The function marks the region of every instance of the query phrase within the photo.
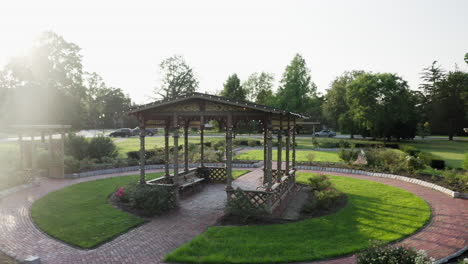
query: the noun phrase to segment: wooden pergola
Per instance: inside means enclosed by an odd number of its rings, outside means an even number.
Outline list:
[[[48,177],[60,178],[64,178],[64,143],[65,133],[70,130],[71,125],[12,125],[11,128],[18,133],[18,140],[20,148],[19,165],[20,166],[19,170],[23,172],[25,178],[34,179],[39,173],[36,167],[36,154],[38,147],[42,147],[48,151],[48,156],[49,160],[48,164],[47,173]],[[59,134],[61,139],[53,139],[53,134]],[[40,141],[36,140],[39,135]]]
[[[301,115],[275,108],[248,102],[235,100],[223,97],[200,93],[191,93],[191,94],[170,100],[164,100],[140,106],[131,110],[130,114],[138,118],[140,130],[140,183],[158,184],[172,188],[177,204],[179,188],[188,184],[195,179],[202,179],[212,182],[225,182],[228,200],[249,200],[252,205],[264,208],[271,213],[291,189],[295,182],[296,155],[295,148],[295,125],[297,120],[305,117]],[[264,155],[264,185],[262,190],[233,190],[232,183],[232,163],[233,155],[232,140],[236,126],[239,121],[249,121],[251,120],[259,121],[263,125]],[[165,176],[146,183],[145,176],[145,130],[149,127],[159,127],[164,128],[165,145]],[[226,131],[226,159],[224,167],[205,167],[204,150],[204,124],[212,120],[218,121]],[[198,128],[200,132],[200,167],[189,169],[188,152],[188,134],[190,128]],[[179,129],[183,128],[184,152],[184,159],[182,171],[179,171]],[[273,138],[274,132],[277,136],[277,167],[273,168],[272,156]],[[172,133],[174,143],[173,154],[173,174],[170,173],[170,159],[169,138]],[[284,162],[282,161],[283,147],[286,153]]]

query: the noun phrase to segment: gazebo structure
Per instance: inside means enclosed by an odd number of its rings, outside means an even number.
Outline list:
[[[31,181],[39,174],[39,170],[36,166],[37,153],[39,148],[48,151],[47,175],[50,177],[59,178],[64,178],[64,143],[65,133],[72,127],[69,125],[12,125],[11,128],[15,130],[18,134],[19,148],[20,146],[19,157],[19,169],[26,181]],[[54,139],[54,134],[60,134],[60,139]],[[40,136],[40,140],[36,139]]]
[[[282,201],[285,200],[295,185],[295,168],[296,164],[295,139],[295,125],[297,120],[305,117],[302,115],[275,108],[248,102],[235,100],[223,97],[199,93],[193,93],[170,100],[164,100],[140,106],[131,110],[130,114],[138,117],[140,129],[140,182],[162,186],[172,189],[174,196],[174,200],[177,204],[179,189],[199,181],[214,182],[225,182],[228,202],[233,202],[241,206],[263,209],[269,213],[280,207]],[[232,182],[233,136],[237,123],[246,120],[257,120],[263,125],[264,145],[264,184],[260,189],[252,190],[233,189]],[[145,177],[145,130],[149,127],[164,127],[165,147],[165,176],[146,182]],[[204,124],[211,120],[219,121],[226,130],[226,159],[224,167],[205,167],[204,152]],[[200,128],[200,150],[201,158],[199,167],[190,169],[188,158],[188,136],[189,128]],[[179,131],[182,127],[183,131],[184,145],[184,160],[181,172],[179,169],[179,147],[173,147],[173,166],[170,166],[170,156],[169,139],[171,132],[174,142],[174,146],[179,146]],[[273,136],[274,132],[277,136],[277,160],[275,168],[273,167],[272,156]],[[283,146],[285,150],[285,161],[282,162]],[[170,167],[173,167],[173,174],[170,173]]]

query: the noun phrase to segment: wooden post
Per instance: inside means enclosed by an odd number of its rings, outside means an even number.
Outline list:
[[[144,117],[141,116],[139,119],[140,119],[140,125],[139,123],[140,133],[139,137],[140,139],[140,179],[139,183],[142,184],[146,184],[145,175],[146,152],[145,151],[145,134],[146,136],[145,122]]]
[[[173,155],[174,154],[173,158],[174,160],[174,184],[177,190],[177,188],[180,182],[179,180],[178,169],[179,171],[178,153],[178,149],[179,145],[178,141],[179,137],[179,131],[178,119],[177,115],[174,115],[173,120],[173,129],[174,151]],[[178,193],[178,191],[175,192]]]
[[[296,132],[296,126],[294,125],[292,129],[292,160],[292,166],[295,171],[296,168],[296,142],[295,138]]]
[[[164,153],[165,155],[165,177],[170,177],[169,166],[169,125],[167,120],[166,119],[166,124],[164,129],[165,145]]]
[[[20,154],[19,165],[21,170],[24,169],[24,146],[22,137],[22,133],[19,133],[19,140]]]
[[[285,169],[286,171],[286,175],[289,175],[290,165],[290,156],[289,158],[290,152],[290,143],[291,145],[290,138],[291,131],[290,128],[290,117],[288,116],[287,126],[286,135],[286,165]]]
[[[30,156],[31,158],[30,163],[30,167],[31,169],[35,169],[35,140],[34,135],[31,135],[30,151]]]
[[[201,116],[200,119],[200,166],[203,167],[204,167],[204,116]]]
[[[280,116],[280,128],[278,131],[277,140],[278,138],[277,156],[277,177],[276,181],[279,182],[281,181],[282,173],[282,119]]]
[[[265,171],[267,186],[267,191],[270,191],[273,184],[272,181],[272,133],[271,120],[268,120],[267,126],[266,128],[267,148],[267,154],[265,164]]]
[[[226,128],[226,167],[227,181],[227,185],[226,189],[228,190],[232,190],[232,138],[233,134],[232,115],[228,113]]]
[[[188,156],[189,153],[187,152],[189,151],[188,144],[188,136],[189,128],[188,130],[189,122],[187,121],[185,121],[184,128],[184,171],[187,172],[189,171]]]
[[[65,132],[63,129],[61,132],[61,143],[60,156],[59,158],[61,166],[61,177],[65,176],[64,175],[64,171],[65,171],[64,165],[65,145]]]

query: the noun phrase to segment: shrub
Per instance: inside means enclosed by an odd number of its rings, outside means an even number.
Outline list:
[[[413,172],[424,168],[425,166],[424,161],[417,157],[413,156],[406,156],[406,166],[408,170],[408,171]]]
[[[441,170],[445,169],[445,161],[443,160],[436,159],[432,159],[431,162],[431,167],[435,169],[439,169]]]
[[[140,152],[139,150],[137,151],[131,151],[127,152],[127,157],[130,159],[134,159],[139,160],[140,158]],[[145,157],[147,160],[155,156],[157,152],[161,151],[158,149],[156,150],[145,150]],[[164,151],[163,149],[162,151]]]
[[[92,159],[86,158],[79,161],[79,171],[86,171],[94,169],[96,166],[97,161],[96,159]]]
[[[434,159],[434,157],[431,153],[425,152],[421,152],[417,154],[417,157],[421,159],[425,165],[430,166],[431,164],[432,159]]]
[[[324,190],[318,191],[313,192],[316,199],[316,204],[317,208],[322,209],[328,209],[333,207],[339,200],[344,194],[336,189],[331,187],[328,188]]]
[[[67,137],[65,137],[64,144],[64,150],[65,154],[73,157],[79,160],[83,159],[89,156],[88,154],[89,142],[84,136],[77,136],[77,135],[73,133],[69,133]]]
[[[214,142],[213,142],[211,146],[212,146],[213,149],[217,150],[221,148],[222,146],[224,149],[225,143],[223,140],[219,140]]]
[[[340,158],[347,163],[350,163],[356,160],[359,152],[354,150],[355,149],[347,150],[343,149],[345,148],[340,148],[339,155]]]
[[[387,170],[393,173],[396,173],[405,169],[406,165],[405,158],[401,153],[391,149],[371,149],[366,152],[367,163],[369,167],[377,168],[383,170]]]
[[[76,157],[65,155],[64,158],[64,169],[65,173],[74,173],[79,172],[80,168],[80,161],[75,158]]]
[[[406,145],[402,145],[400,149],[404,152],[411,156],[417,156],[421,151],[416,148],[412,146]]]
[[[248,142],[248,146],[251,147],[261,146],[261,142],[258,140],[249,140]]]
[[[311,164],[313,162],[315,158],[315,154],[311,152],[312,153],[308,153],[307,155],[307,159]]]
[[[173,199],[173,193],[164,187],[155,185],[131,183],[125,186],[123,190],[122,195],[120,198],[122,202],[129,201],[132,207],[142,210],[144,214],[149,216],[158,215],[171,209],[175,207],[175,203],[172,203]]]
[[[375,242],[370,245],[370,247],[357,255],[357,264],[399,264],[403,263],[406,264],[428,264],[433,263],[434,259],[428,257],[425,251],[421,250],[416,252],[415,250],[406,248],[402,246],[386,246],[379,242]]]
[[[456,184],[458,181],[457,172],[454,170],[446,170],[442,171],[442,177],[450,184]]]
[[[332,187],[332,184],[328,177],[324,175],[319,174],[315,174],[308,178],[307,186],[308,185],[311,189],[313,191],[321,191],[326,189]]]
[[[105,156],[115,158],[118,154],[116,146],[113,141],[109,137],[99,136],[91,139],[89,143],[88,150],[88,156],[93,159],[98,159],[100,162],[103,156],[104,158]]]
[[[314,137],[312,139],[312,145],[316,148],[320,147],[319,146],[319,143],[317,139]]]
[[[463,165],[465,170],[468,171],[468,153],[465,154],[464,164]]]

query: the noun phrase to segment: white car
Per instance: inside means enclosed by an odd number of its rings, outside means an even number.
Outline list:
[[[336,136],[336,132],[329,130],[322,130],[320,131],[315,133],[314,136],[317,137],[334,137]]]

